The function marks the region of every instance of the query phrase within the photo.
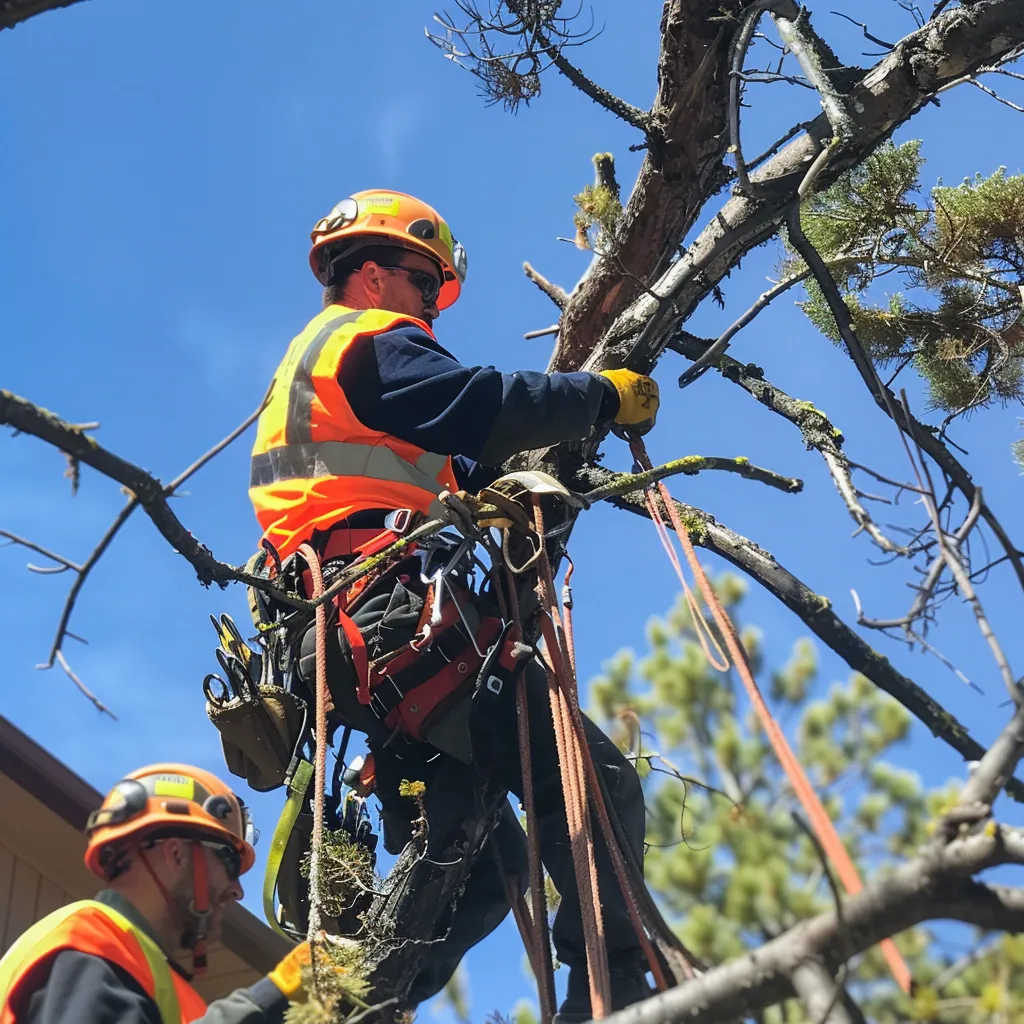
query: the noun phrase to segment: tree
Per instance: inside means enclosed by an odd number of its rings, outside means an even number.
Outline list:
[[[645,111],[603,90],[570,59],[586,38],[556,2],[497,0],[487,9],[460,3],[460,21],[442,17],[434,41],[477,76],[487,97],[513,108],[538,97],[545,75],[558,74],[635,129],[645,162],[623,207],[611,159],[596,159],[597,181],[578,195],[577,242],[594,250],[591,266],[570,293],[528,266],[527,273],[559,306],[558,341],[549,364],[555,369],[595,369],[620,364],[647,371],[669,349],[694,362],[683,384],[712,369],[798,428],[801,442],[820,453],[850,516],[875,545],[922,576],[910,612],[896,620],[859,619],[861,625],[896,631],[938,653],[925,634],[942,602],[954,594],[969,602],[1013,700],[1019,701],[1017,682],[974,585],[984,567],[971,563],[969,539],[987,535],[1023,587],[1024,557],[946,436],[945,426],[922,423],[904,391],[893,391],[896,374],[916,369],[926,377],[934,402],[954,417],[992,401],[1018,399],[1019,330],[1016,311],[1003,294],[1024,283],[1016,265],[1017,221],[990,216],[1020,190],[1013,178],[933,193],[934,207],[911,207],[906,196],[917,180],[916,154],[896,149],[867,162],[900,125],[955,85],[991,90],[978,75],[1014,76],[1006,66],[1021,53],[1024,37],[1015,0],[938,3],[928,18],[916,8],[917,26],[896,44],[885,44],[882,58],[870,69],[843,65],[811,23],[811,13],[786,0],[667,2],[663,10],[656,102]],[[985,866],[1020,860],[1018,835],[988,817],[999,788],[1022,792],[1011,773],[1022,752],[1020,711],[988,753],[943,707],[863,640],[822,598],[756,544],[695,507],[679,507],[693,543],[722,556],[797,614],[817,637],[967,759],[980,763],[926,848],[844,904],[842,919],[829,910],[763,944],[756,972],[744,956],[653,1000],[630,1016],[650,1021],[689,1012],[693,1020],[756,1011],[797,991],[812,1013],[839,1019],[847,1007],[830,994],[848,956],[835,952],[840,938],[851,955],[940,911],[928,887],[948,885],[942,912],[976,925],[1012,931],[1020,925],[1020,893],[973,880]],[[909,479],[882,482],[921,499],[904,524],[909,540],[897,543],[871,518],[853,474],[861,471],[844,452],[845,438],[812,402],[791,397],[772,385],[762,368],[725,355],[731,340],[774,299],[807,278],[814,279],[806,310],[851,356],[850,381],[864,386],[910,461]],[[0,422],[42,438],[68,454],[73,472],[84,462],[132,490],[128,506],[87,562],[57,559],[78,576],[50,656],[62,664],[69,613],[81,583],[126,518],[140,505],[205,582],[268,584],[219,561],[183,527],[167,503],[181,481],[166,486],[104,449],[86,431],[6,392],[0,394]],[[783,230],[791,253],[783,278],[715,341],[693,336],[683,326],[702,302],[722,297],[722,282],[750,250]],[[762,157],[747,160],[740,125],[742,88],[758,80],[814,89],[823,112],[781,134]],[[578,493],[624,483],[598,463],[600,436],[518,460],[547,468]],[[468,859],[406,887],[405,924],[429,937]],[[873,305],[872,283],[896,268],[932,303]],[[398,992],[416,963],[413,948],[389,952],[373,970]],[[750,69],[757,29],[771,16],[770,42],[789,53],[789,64]],[[725,468],[750,473],[741,461],[699,458],[675,466],[684,473]],[[0,28],[61,3],[12,4]],[[636,492],[613,495],[612,502],[645,515],[644,497]],[[466,847],[476,850],[489,825],[485,817],[467,826]],[[883,181],[885,203],[864,205],[865,182]],[[732,193],[710,217],[704,211],[727,184]]]
[[[625,650],[612,659],[592,690],[597,715],[619,723],[620,743],[634,754],[644,776],[649,817],[647,881],[669,911],[686,945],[710,965],[726,962],[836,905],[836,886],[761,729],[733,679],[711,670],[697,641],[689,608],[682,601],[663,618],[652,619],[648,631],[649,650],[642,659]],[[846,682],[821,686],[814,644],[803,639],[795,644],[790,660],[765,680],[779,715],[795,738],[797,749],[864,876],[877,879],[928,841],[932,820],[957,803],[959,782],[926,791],[915,773],[890,762],[908,736],[911,720],[906,710],[855,672]],[[900,994],[876,949],[852,960],[845,968],[845,985],[868,1018],[879,1021],[922,1020],[971,1021],[999,1012],[1014,1017],[1024,997],[1021,942],[1017,937],[981,932],[962,943],[972,951],[959,959],[939,951],[927,926],[917,926],[898,934],[896,942],[911,967],[917,988],[912,1000]],[[734,576],[719,578],[716,588],[735,611],[747,587]],[[783,1004],[766,1012],[765,1021],[809,1019],[797,1004]],[[754,665],[761,666],[759,631],[748,627],[743,636]]]

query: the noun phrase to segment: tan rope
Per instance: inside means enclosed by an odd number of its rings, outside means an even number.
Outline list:
[[[721,604],[700,564],[687,530],[665,485],[659,480],[656,485],[689,564],[703,596],[725,641],[728,652],[775,752],[822,845],[848,893],[853,896],[864,888],[861,878],[831,820],[788,742],[768,708],[754,678],[746,655],[731,619]],[[897,983],[904,992],[909,994],[912,980],[909,968],[891,939],[885,939],[879,945]],[[634,457],[643,469],[651,469],[652,465],[642,440],[635,436],[630,443]]]
[[[556,1012],[556,1003],[552,960],[547,915],[548,911],[541,860],[540,845],[531,757],[531,746],[525,678],[526,672],[521,671],[516,682],[516,711],[518,744],[522,779],[523,801],[527,824],[527,843],[532,927],[530,936],[532,947],[526,946],[538,988],[542,1024],[550,1024]],[[515,578],[511,572],[505,572],[509,595],[508,595],[516,641],[522,642],[523,633]]]
[[[649,936],[630,882],[629,873],[612,826],[594,763],[587,743],[581,714],[577,713],[574,717],[578,743],[585,752],[584,765],[589,796],[597,815],[602,834],[638,941],[643,951],[659,991],[663,991],[670,987]],[[570,582],[575,567],[569,559],[563,583],[563,620],[565,637],[570,656],[573,678],[576,679],[576,667]]]
[[[316,670],[315,725],[314,801],[310,851],[308,940],[312,949],[321,939],[320,889],[321,869],[321,853],[324,825],[324,807],[326,779],[327,724],[326,719],[328,711],[333,710],[327,679],[327,607],[323,603],[316,606]],[[309,544],[303,543],[298,549],[308,566],[313,585],[311,598],[315,600],[323,593],[324,587],[318,555]],[[315,984],[319,987],[316,967],[320,958],[313,955],[311,959]]]
[[[549,685],[549,694],[565,804],[571,851],[576,878],[584,936],[592,1014],[595,1021],[603,1018],[611,1012],[611,985],[594,847],[585,788],[584,754],[573,722],[572,707],[579,712],[557,605],[550,565],[543,543],[544,523],[539,496],[533,495],[535,527],[542,547],[538,560],[539,594],[545,606],[541,618]]]

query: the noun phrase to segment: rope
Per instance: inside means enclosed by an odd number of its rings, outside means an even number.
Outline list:
[[[519,673],[516,685],[516,712],[518,745],[522,779],[523,801],[527,824],[527,841],[532,927],[530,931],[532,949],[527,946],[533,972],[537,981],[542,1023],[550,1024],[556,1012],[556,1005],[552,959],[547,916],[548,910],[543,877],[532,767],[530,733],[525,676],[524,671]],[[508,570],[506,574],[515,640],[522,643],[523,633],[515,578]]]
[[[323,603],[316,605],[316,661],[314,798],[310,853],[308,940],[311,950],[321,937],[320,890],[321,849],[324,829],[324,807],[326,780],[327,714],[333,707],[327,681],[327,605]],[[307,562],[313,585],[312,600],[319,598],[325,589],[318,555],[309,544],[303,543],[297,550]],[[311,957],[315,985],[319,988],[316,967],[319,957]]]
[[[582,717],[577,715],[574,720],[574,725],[577,729],[577,743],[587,752],[583,759],[588,792],[599,822],[606,847],[609,853],[620,889],[624,898],[633,928],[655,980],[658,991],[665,991],[669,986],[660,962],[649,938],[633,890],[626,865],[611,823],[593,760],[589,755],[589,750],[582,724]],[[570,583],[574,568],[570,558],[564,578],[562,596],[564,634],[569,653],[573,680],[577,679],[572,616],[572,603]]]
[[[788,742],[771,713],[752,674],[747,657],[730,618],[722,606],[698,560],[688,532],[664,483],[657,481],[656,486],[701,592],[724,639],[729,654],[773,748],[823,848],[835,867],[843,886],[851,896],[863,890],[863,883],[830,818]],[[904,993],[909,994],[912,980],[909,968],[891,939],[885,939],[879,945],[896,982]],[[642,469],[651,469],[652,465],[642,440],[635,436],[630,440],[631,451]]]
[[[539,495],[533,495],[535,525],[541,547],[538,563],[539,593],[545,607],[541,619],[548,673],[549,693],[574,870],[576,877],[585,945],[592,1014],[595,1021],[603,1018],[611,1012],[611,987],[603,918],[597,876],[596,861],[585,787],[584,755],[574,721],[573,711],[579,716],[574,681],[567,673],[570,665],[555,596],[550,564],[544,544],[544,524]]]

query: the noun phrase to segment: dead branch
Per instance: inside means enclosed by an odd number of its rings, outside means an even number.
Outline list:
[[[712,291],[747,252],[778,232],[797,186],[833,131],[826,115],[822,114],[800,135],[767,162],[750,180],[760,191],[759,197],[735,195],[721,208],[681,259],[662,274],[648,292],[639,295],[630,305],[614,302],[617,314],[591,364],[599,369],[631,352],[630,341],[656,317],[662,322],[649,332],[644,349],[632,351],[630,365],[639,371],[651,366],[673,330]],[[1024,33],[1016,0],[982,0],[969,6],[946,11],[903,40],[850,88],[848,108],[856,111],[856,141],[838,144],[817,184],[821,187],[832,183],[846,170],[862,161],[900,125],[923,107],[945,85],[1009,57],[1021,43]],[[556,370],[579,365],[572,357],[590,354],[583,336],[576,339],[571,326],[584,317],[576,308],[588,291],[580,284],[570,306]],[[640,264],[629,263],[635,273]]]
[[[0,534],[59,563],[62,570],[70,569],[77,575],[65,600],[47,661],[38,665],[37,669],[50,669],[57,662],[68,676],[99,710],[116,718],[84,685],[69,665],[63,652],[63,645],[66,638],[73,635],[69,629],[70,618],[79,595],[90,573],[137,507],[144,504],[138,493],[133,494],[85,561],[80,565],[7,531],[0,530]],[[246,431],[257,419],[269,400],[272,388],[271,384],[259,406],[235,429],[205,453],[167,485],[161,487],[161,496],[164,501],[173,496],[184,483]],[[55,431],[62,425],[70,436],[85,439],[94,451],[104,451],[92,438],[85,438],[84,431],[93,428],[92,424],[78,425],[64,424],[54,416],[39,409],[7,392],[0,392],[0,400],[16,399],[22,419],[26,418],[26,407],[47,418],[47,426]],[[12,420],[0,420],[27,432],[34,432]],[[69,457],[92,464],[80,455],[69,455]],[[154,480],[135,467],[131,467],[137,473]],[[118,480],[126,487],[124,480]]]
[[[70,6],[80,0],[6,0],[0,7],[0,30],[12,28],[22,22],[41,13]]]
[[[588,504],[647,487],[654,482],[677,474],[694,475],[702,471],[715,470],[730,472],[767,485],[787,493],[799,493],[803,487],[802,480],[787,477],[751,464],[748,460],[741,458],[698,456],[689,456],[670,462],[646,472],[634,474],[613,474],[609,482],[580,496]]]
[[[533,268],[530,263],[524,261],[523,269],[526,276],[531,281],[562,310],[568,301],[569,295],[564,288],[549,281]]]
[[[833,611],[831,601],[813,590],[784,567],[769,553],[747,538],[722,525],[706,511],[676,501],[676,505],[691,534],[693,543],[722,557],[756,581],[799,617],[812,632],[854,670],[861,673],[896,700],[967,761],[979,761],[986,751],[952,715],[909,678],[898,671],[889,660],[871,647]],[[585,465],[577,472],[574,486],[582,491],[607,483],[615,475],[602,467]],[[642,492],[632,492],[609,499],[610,504],[649,519]],[[1024,802],[1024,783],[1014,778],[1006,785],[1007,792],[1016,800]]]
[[[740,127],[741,84],[748,79],[743,74],[744,63],[759,22],[767,11],[773,9],[784,9],[794,17],[799,13],[794,0],[756,0],[744,11],[740,28],[733,43],[730,64],[729,115],[730,149],[735,163],[738,182],[736,188],[740,193],[751,194],[751,185],[747,167],[742,154]]]
[[[813,403],[793,398],[766,380],[762,369],[753,363],[744,364],[722,353],[715,360],[718,370],[724,378],[739,386],[763,405],[798,427],[808,448],[813,448],[821,454],[837,489],[857,525],[857,531],[865,531],[882,550],[897,554],[904,554],[904,548],[890,540],[881,530],[861,503],[850,473],[851,464],[842,450],[843,436]],[[718,342],[710,342],[680,330],[667,347],[699,363]]]
[[[110,452],[80,430],[51,413],[10,392],[0,389],[0,424],[9,425],[17,431],[35,436],[88,465],[117,482],[131,492],[169,544],[193,566],[201,583],[208,586],[213,583],[223,586],[233,580],[271,592],[282,600],[288,600],[288,596],[265,580],[215,559],[210,551],[189,533],[170,508],[163,484],[150,474]],[[299,602],[297,606],[305,606],[306,602]]]
[[[756,318],[758,314],[766,308],[778,297],[809,276],[810,271],[802,271],[783,280],[761,294],[752,306],[737,320],[685,371],[678,377],[678,385],[681,390],[696,380],[721,356],[726,352],[733,337]]]

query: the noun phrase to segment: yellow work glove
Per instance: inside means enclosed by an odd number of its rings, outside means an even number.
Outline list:
[[[293,948],[277,965],[268,975],[269,980],[290,1000],[295,1001],[301,997],[303,988],[303,968],[309,965],[311,957],[309,942],[303,942]]]
[[[619,396],[619,408],[614,420],[616,424],[637,427],[641,433],[653,427],[659,406],[659,389],[657,383],[651,378],[627,369],[605,370],[599,374],[611,382]]]

